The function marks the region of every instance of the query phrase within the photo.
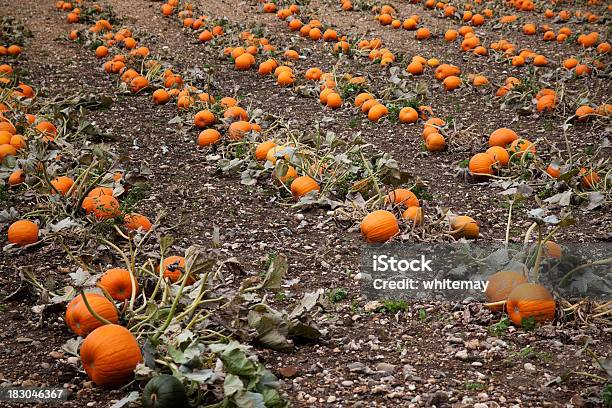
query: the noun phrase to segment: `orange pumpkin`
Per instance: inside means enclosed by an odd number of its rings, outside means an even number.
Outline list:
[[[91,314],[87,308],[83,300],[82,295],[79,295],[70,301],[66,309],[65,320],[67,325],[77,336],[85,337],[95,329],[103,325],[103,323]],[[117,323],[119,318],[115,305],[104,296],[97,293],[85,293],[86,298],[92,309],[101,317],[113,323]]]
[[[51,181],[51,185],[53,186],[54,190],[52,190],[52,194],[55,194],[55,189],[61,195],[66,195],[75,182],[72,178],[65,176],[60,176]]]
[[[132,380],[135,367],[143,358],[138,343],[130,331],[124,327],[114,324],[99,327],[87,336],[81,347],[80,354],[84,369],[89,377],[98,386],[105,388],[114,388],[122,386]]]
[[[532,154],[536,153],[535,147],[532,142],[525,139],[518,139],[513,141],[511,145],[508,150],[512,153],[516,154],[518,157],[522,156],[525,151]]]
[[[402,218],[411,220],[415,225],[421,225],[423,222],[423,211],[421,207],[417,207],[413,206],[412,207],[408,207],[402,214]]]
[[[453,231],[452,232],[453,235],[458,238],[474,239],[478,238],[479,234],[479,227],[475,220],[468,216],[456,216],[451,220],[450,224]]]
[[[294,198],[298,198],[303,196],[312,191],[320,191],[320,187],[315,180],[308,176],[300,176],[295,179],[291,184],[291,191]]]
[[[169,278],[172,283],[176,283],[180,279],[183,274],[185,270],[185,258],[180,256],[171,256],[164,259],[162,266],[163,276]],[[190,285],[196,282],[191,275],[187,279],[186,285]]]
[[[485,294],[487,301],[491,303],[507,300],[508,296],[516,286],[527,282],[527,278],[522,273],[514,271],[500,271],[492,275],[488,280],[488,285]],[[503,310],[503,305],[495,305],[493,306],[489,306],[490,310],[499,311]]]
[[[391,238],[399,233],[399,227],[398,222],[394,214],[389,211],[383,210],[377,210],[367,215],[362,221],[360,227],[361,232],[367,242],[376,243],[382,243],[387,241]]]
[[[107,195],[102,195],[95,197],[88,197],[83,201],[83,205],[87,213],[93,213],[98,220],[105,220],[117,217],[121,214],[119,203],[115,197]]]
[[[589,189],[593,189],[600,181],[600,177],[597,172],[591,169],[587,170],[586,168],[581,168],[579,174],[581,177],[582,175],[581,183],[583,187]]]
[[[152,223],[146,216],[136,213],[128,214],[124,217],[124,226],[129,230],[137,231],[137,230],[141,229],[145,231],[149,231],[152,227]]]
[[[497,146],[493,146],[488,149],[487,148],[486,154],[488,154],[495,162],[500,164],[500,165],[504,166],[508,164],[510,158],[507,150],[502,147]]]
[[[130,273],[128,270],[121,268],[114,268],[106,271],[104,275],[100,279],[98,283],[99,287],[104,289],[112,298],[118,301],[123,301],[131,298],[132,292],[132,281]],[[136,290],[136,294],[138,291],[138,285],[136,280],[134,280]]]
[[[397,205],[408,207],[419,207],[420,205],[419,201],[416,195],[411,191],[407,189],[399,188],[388,193],[385,199],[385,203],[391,203]]]
[[[33,222],[29,220],[19,220],[14,222],[9,226],[8,231],[8,241],[13,244],[21,246],[32,244],[38,241],[38,226]]]
[[[427,136],[426,141],[426,147],[428,151],[442,151],[446,148],[445,137],[438,133],[432,133]]]
[[[259,144],[256,149],[255,154],[256,160],[261,161],[267,160],[266,159],[269,150],[277,146],[277,144],[273,141],[269,140]]]
[[[469,164],[469,169],[472,174],[477,175],[493,175],[493,166],[495,163],[494,159],[487,153],[477,153],[470,159]]]
[[[515,287],[509,295],[506,305],[507,312],[511,320],[515,325],[520,326],[525,318],[532,318],[538,322],[550,321],[554,319],[555,315],[555,302],[551,293],[542,285],[531,283],[524,283]]]
[[[199,133],[198,138],[198,145],[201,147],[209,146],[218,143],[221,138],[221,134],[215,129],[206,129]]]
[[[491,133],[489,140],[489,146],[496,146],[505,147],[509,144],[515,140],[519,138],[516,132],[508,128],[500,128]]]

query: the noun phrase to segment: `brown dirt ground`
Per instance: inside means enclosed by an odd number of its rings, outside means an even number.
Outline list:
[[[327,314],[320,325],[330,331],[320,344],[298,346],[297,353],[286,355],[261,349],[262,360],[274,371],[286,366],[298,367],[298,378],[284,380],[283,389],[295,406],[408,406],[413,398],[421,406],[430,406],[436,390],[450,393],[447,404],[459,404],[464,397],[496,402],[502,406],[563,406],[577,394],[586,395],[598,382],[572,374],[565,382],[546,384],[572,371],[592,371],[592,360],[576,354],[589,334],[595,339],[594,350],[603,355],[610,351],[611,332],[597,327],[544,327],[532,333],[510,332],[498,339],[489,337],[485,328],[497,318],[472,304],[473,321],[465,322],[465,306],[448,304],[411,305],[410,310],[397,316],[364,313],[359,284],[350,277],[359,270],[360,236],[335,223],[324,210],[305,212],[302,224],[286,202],[277,203],[266,189],[241,186],[234,178],[217,177],[193,145],[196,130],[190,130],[185,140],[167,120],[176,114],[173,106],[154,107],[146,98],[121,95],[91,52],[63,39],[71,28],[51,2],[25,1],[17,9],[0,0],[0,7],[24,22],[33,32],[22,63],[32,84],[47,95],[85,93],[110,95],[116,101],[110,110],[91,112],[98,125],[123,138],[112,147],[131,158],[127,166],[138,167],[143,159],[154,172],[149,181],[152,193],[142,204],[142,211],[151,215],[164,208],[173,216],[166,225],[182,221],[176,230],[177,249],[209,240],[214,226],[219,226],[227,255],[238,257],[250,274],[261,271],[270,252],[285,252],[290,260],[289,278],[300,281],[285,292],[290,301],[313,289],[346,287],[350,296]],[[0,382],[7,380],[16,385],[67,386],[77,394],[65,407],[106,407],[124,394],[93,389],[82,371],[65,357],[52,355],[70,336],[59,313],[40,326],[31,309],[36,299],[0,304],[3,330],[0,334]],[[278,88],[271,79],[261,80],[256,73],[242,74],[193,41],[193,33],[182,33],[176,20],[161,18],[158,2],[109,0],[119,17],[149,37],[151,49],[167,49],[168,60],[179,72],[204,61],[214,67],[219,94],[232,94],[238,84],[240,93],[268,112],[296,119],[296,127],[311,128],[313,119],[331,114],[322,106]],[[419,128],[394,124],[374,125],[357,115],[358,129],[380,148],[391,153],[403,167],[426,180],[437,205],[451,206],[480,220],[485,238],[501,238],[505,211],[487,185],[465,184],[452,179],[454,165],[467,154],[444,153],[435,159],[421,153]],[[334,11],[326,14],[326,20],[352,33],[366,33],[383,38],[393,50],[434,55],[443,60],[462,64],[470,72],[502,73],[502,68],[491,70],[486,63],[452,53],[437,40],[432,47],[413,41],[411,33],[397,33],[376,24],[368,13],[342,13]],[[513,112],[491,110],[476,93],[449,98],[437,88],[430,103],[441,117],[454,117],[462,123],[476,123],[480,137],[489,130],[515,121]],[[42,280],[51,275],[60,287],[65,278],[60,271],[72,267],[63,255],[45,247],[10,257],[0,256],[0,297],[16,289],[18,266],[34,265]],[[312,56],[298,65],[305,70],[330,53],[321,46],[288,39],[283,24],[271,16],[236,12],[235,1],[199,2],[210,14],[240,20],[245,16],[265,23],[281,44],[312,49]],[[580,226],[567,233],[575,239],[589,241],[610,231],[610,214],[578,214]],[[348,364],[360,362],[372,367],[381,362],[397,365],[405,373],[387,379],[349,371]],[[333,129],[343,136],[353,131],[346,125],[355,116],[349,107],[333,113]],[[521,135],[542,131],[537,120],[522,120],[516,123]],[[381,85],[385,79],[360,61],[350,61],[356,72],[372,73],[372,82]],[[472,339],[469,360],[459,360],[453,355]],[[581,147],[592,133],[584,128],[572,135]],[[606,82],[580,80],[579,86],[587,84],[598,93]],[[536,350],[526,357],[514,354],[528,346]],[[412,14],[416,6],[402,5],[400,14]],[[426,321],[417,318],[419,308],[427,309]],[[538,368],[530,373],[523,368],[528,361]],[[552,139],[559,141],[559,130],[554,128]],[[252,10],[244,3],[237,10]],[[437,26],[447,22],[431,18]],[[457,104],[471,108],[455,110]],[[320,3],[312,2],[311,7],[316,10]]]

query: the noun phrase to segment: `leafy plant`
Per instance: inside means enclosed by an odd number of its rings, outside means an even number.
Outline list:
[[[335,288],[330,291],[328,295],[331,302],[333,303],[337,303],[347,298],[348,294],[345,288]]]
[[[489,326],[488,329],[489,334],[493,336],[499,337],[500,336],[506,332],[510,326],[510,321],[507,317],[503,317],[499,322]]]
[[[392,314],[396,314],[396,313],[405,311],[408,309],[408,305],[406,301],[402,300],[386,300],[384,301],[383,302],[383,306],[382,311],[386,313]]]

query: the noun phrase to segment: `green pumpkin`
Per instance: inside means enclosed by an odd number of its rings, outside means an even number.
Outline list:
[[[148,408],[185,408],[189,407],[188,399],[183,384],[173,375],[163,374],[151,379],[144,388],[142,400],[143,407]]]

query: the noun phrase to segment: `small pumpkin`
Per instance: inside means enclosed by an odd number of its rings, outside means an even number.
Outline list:
[[[315,180],[308,176],[302,176],[295,178],[291,184],[291,191],[294,198],[298,198],[303,196],[312,191],[320,191],[320,187]]]
[[[468,216],[457,216],[452,219],[450,223],[452,230],[452,234],[456,237],[460,238],[462,237],[468,239],[474,239],[478,238],[479,234],[479,227],[475,220]]]
[[[221,138],[220,132],[215,129],[205,129],[199,133],[197,142],[199,147],[204,147],[212,145],[218,143]]]
[[[498,146],[491,146],[486,152],[495,162],[503,166],[507,165],[510,159],[509,155],[507,150],[502,147]]]
[[[103,289],[114,299],[118,301],[123,301],[131,298],[132,292],[132,281],[130,273],[128,270],[121,268],[113,268],[106,271],[99,281],[98,286]],[[138,292],[138,284],[136,280],[134,280],[136,292]]]
[[[56,194],[56,190],[61,195],[66,195],[75,182],[72,178],[65,176],[60,176],[51,181],[52,187],[53,185],[52,194]]]
[[[411,206],[413,207],[408,207],[402,214],[402,218],[410,220],[416,225],[421,225],[423,222],[423,212],[421,207]]]
[[[544,255],[550,258],[558,259],[562,258],[563,254],[563,250],[561,246],[555,242],[553,241],[546,241],[543,245],[543,249]]]
[[[87,213],[93,213],[98,220],[104,220],[114,218],[121,214],[119,203],[115,197],[107,195],[102,195],[95,197],[87,197],[83,202],[83,206]]]
[[[499,271],[491,276],[488,280],[488,284],[485,295],[487,302],[493,303],[506,300],[514,288],[519,285],[527,282],[527,278],[522,273],[515,271]],[[503,310],[503,305],[493,305],[488,307],[495,311],[499,311]]]
[[[469,169],[472,174],[477,175],[491,175],[494,173],[493,169],[493,165],[495,164],[494,160],[489,154],[485,153],[477,153],[470,159],[469,164]]]
[[[428,151],[443,151],[446,147],[445,137],[438,133],[432,133],[427,136],[425,144]]]
[[[189,403],[184,386],[181,381],[171,375],[163,374],[149,380],[143,391],[142,402],[144,408],[185,408],[189,406]]]
[[[511,320],[515,325],[520,326],[523,319],[533,317],[535,321],[539,322],[550,321],[554,319],[555,315],[555,302],[551,293],[542,285],[531,283],[524,283],[514,288],[507,298],[506,309]]]
[[[419,201],[416,195],[411,191],[407,189],[399,188],[388,193],[385,199],[385,203],[391,203],[397,205],[402,205],[406,207],[419,207],[420,205]]]
[[[271,149],[277,146],[277,144],[273,141],[269,140],[263,142],[258,145],[255,152],[255,156],[256,160],[261,161],[267,160],[266,159],[267,155],[270,150]]]
[[[8,229],[8,241],[13,244],[20,246],[32,244],[38,241],[38,234],[39,230],[37,224],[29,220],[18,220],[11,224]]]
[[[360,227],[361,232],[367,242],[378,243],[383,243],[399,233],[399,227],[398,222],[394,214],[386,210],[377,210],[367,215],[362,221]]]
[[[171,256],[164,259],[162,266],[163,276],[169,278],[172,283],[176,283],[181,277],[184,272],[185,264],[185,258],[180,256]],[[196,282],[191,275],[187,279],[186,285],[190,285]]]
[[[581,177],[581,182],[582,186],[586,189],[593,189],[601,180],[599,174],[595,171],[591,169],[587,170],[586,168],[581,168],[579,174],[582,178]]]
[[[104,324],[91,314],[87,308],[83,300],[82,295],[78,295],[70,301],[66,309],[65,320],[69,328],[78,336],[85,337],[91,332]],[[97,293],[85,293],[86,298],[92,309],[101,317],[113,323],[117,323],[119,317],[115,305],[104,296]]]
[[[136,231],[140,229],[144,231],[148,231],[152,228],[152,224],[148,217],[137,213],[133,213],[131,214],[127,214],[124,218],[124,227],[129,230]]]
[[[135,367],[143,358],[138,343],[130,331],[124,327],[114,324],[110,324],[99,327],[89,334],[81,346],[80,355],[83,366],[88,376],[98,386],[105,388],[114,388],[122,386],[132,380]]]
[[[489,146],[496,146],[505,147],[511,143],[515,140],[519,138],[516,132],[511,129],[507,128],[500,128],[492,132],[489,138]]]

